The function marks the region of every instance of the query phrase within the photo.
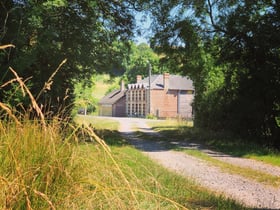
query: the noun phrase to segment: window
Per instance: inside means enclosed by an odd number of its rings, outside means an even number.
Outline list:
[[[134,91],[132,91],[132,101],[134,101]]]
[[[142,115],[142,113],[141,104],[138,104],[138,111],[139,111],[138,115]]]
[[[127,112],[128,116],[129,115],[131,114],[130,103],[128,103]]]
[[[128,91],[127,94],[127,101],[131,100],[130,99],[130,91]]]
[[[192,90],[180,90],[180,94],[183,95],[192,94],[195,92]]]
[[[135,111],[134,107],[134,104],[132,104],[132,108],[131,112],[133,115]]]

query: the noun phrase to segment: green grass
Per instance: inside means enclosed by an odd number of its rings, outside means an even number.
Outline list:
[[[95,78],[95,82],[94,80],[95,85],[93,89],[93,92],[94,96],[98,101],[106,95],[106,93],[112,84],[111,85],[108,81],[110,80],[110,76],[105,74],[103,75],[96,75]]]
[[[106,155],[102,155],[102,149],[97,145],[93,144],[81,146],[81,154],[91,158],[91,161],[87,163],[91,166],[87,168],[93,171],[87,174],[91,174],[89,178],[93,184],[90,188],[95,189],[95,195],[101,199],[100,204],[95,200],[94,208],[100,208],[101,205],[106,208],[111,207],[112,203],[111,198],[114,198],[114,204],[121,209],[127,209],[127,206],[132,206],[138,209],[182,209],[186,208],[193,209],[243,209],[243,207],[230,200],[215,195],[203,188],[196,185],[191,181],[165,169],[152,161],[137,150],[127,144],[123,144],[124,140],[118,133],[114,133],[115,142],[122,142],[113,144],[109,142],[111,152],[113,160]],[[95,118],[91,125],[98,131],[100,125],[117,125],[109,121],[99,118]],[[105,140],[113,138],[111,131],[101,129]],[[86,121],[90,120],[90,118],[86,118]]]

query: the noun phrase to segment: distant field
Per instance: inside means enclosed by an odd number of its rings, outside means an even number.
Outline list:
[[[98,75],[97,77],[96,75],[95,81],[95,85],[93,89],[93,93],[94,97],[95,98],[99,101],[102,97],[103,98],[110,87],[112,85],[107,81],[110,79],[109,75]]]

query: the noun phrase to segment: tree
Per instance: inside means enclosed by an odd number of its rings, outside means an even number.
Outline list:
[[[244,135],[264,138],[264,143],[280,146],[280,135],[278,121],[280,114],[280,79],[279,50],[280,45],[279,14],[280,4],[278,0],[271,1],[263,0],[257,2],[244,0],[209,0],[201,1],[193,0],[183,1],[179,0],[173,1],[154,1],[146,2],[150,7],[154,25],[155,34],[151,41],[153,48],[158,51],[163,52],[167,55],[167,62],[177,66],[176,70],[182,74],[188,74],[194,80],[196,91],[195,102],[196,116],[196,125],[205,128],[220,130],[227,130]]]
[[[43,105],[52,104],[45,109],[52,109],[56,112],[61,105],[63,97],[66,98],[65,105],[72,104],[74,81],[88,80],[94,72],[104,72],[112,69],[114,65],[121,61],[117,60],[119,52],[113,48],[113,42],[124,41],[131,37],[134,25],[132,11],[128,8],[132,6],[129,2],[121,1],[114,1],[74,0],[70,1],[62,0],[46,0],[38,2],[31,0],[5,0],[0,2],[0,23],[1,27],[0,38],[0,44],[10,43],[15,45],[16,49],[11,49],[1,52],[0,57],[0,79],[1,83],[10,80],[13,76],[7,67],[12,66],[18,73],[24,79],[32,77],[28,82],[31,92],[36,96],[44,86],[46,82],[60,63],[67,57],[67,62],[62,66],[53,79],[53,83],[49,91],[45,92],[38,98],[38,102]],[[15,106],[17,105],[17,101],[11,99],[10,95],[6,93],[11,93],[11,86],[7,86],[0,90],[0,96],[8,103]],[[69,97],[65,97],[66,92]]]
[[[279,59],[280,51],[280,37],[279,22],[280,14],[278,1],[260,1],[256,3],[245,1],[237,6],[235,11],[230,14],[225,27],[227,32],[224,37],[223,47],[227,52],[223,51],[221,54],[226,61],[231,63],[232,69],[236,68],[239,70],[236,79],[238,83],[237,91],[237,97],[232,106],[234,116],[236,121],[234,127],[244,132],[248,132],[251,134],[268,138],[272,144],[280,146],[280,132],[276,120],[280,115],[279,105],[280,103],[280,63]]]
[[[144,76],[144,77],[148,76],[148,61],[152,66],[152,72],[153,74],[160,73],[161,69],[159,65],[159,57],[148,45],[143,43],[138,45],[136,45],[133,43],[131,43],[131,48],[129,52],[128,58],[124,63],[125,72],[125,76],[127,79],[129,83],[135,83],[136,77],[138,75]]]

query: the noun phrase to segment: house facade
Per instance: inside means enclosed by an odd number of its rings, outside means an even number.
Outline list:
[[[137,80],[135,84],[129,84],[126,93],[126,115],[129,116],[144,117],[148,115],[152,115],[161,118],[172,118],[176,117],[191,118],[193,117],[193,113],[192,104],[194,97],[194,91],[193,82],[188,77],[184,77],[176,75],[170,75],[169,73],[165,73],[162,75],[153,75],[149,77],[142,79],[142,76],[137,76]]]
[[[192,103],[194,98],[194,91],[193,82],[189,78],[176,75],[171,75],[167,72],[162,75],[153,75],[144,79],[139,75],[138,75],[134,84],[128,84],[127,89],[124,88],[123,81],[120,89],[112,92],[104,97],[99,103],[99,115],[103,116],[128,117],[145,117],[149,115],[155,116],[159,118],[172,118],[176,117],[189,118],[193,117]]]

